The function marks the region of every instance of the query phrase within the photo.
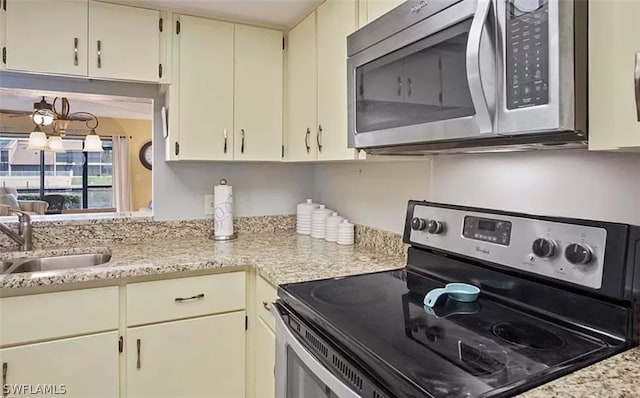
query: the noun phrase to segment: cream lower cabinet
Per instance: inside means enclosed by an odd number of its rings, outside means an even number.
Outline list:
[[[111,332],[0,349],[0,363],[2,370],[5,396],[12,397],[34,395],[41,397],[63,396],[77,398],[118,398],[119,369],[118,332]],[[35,388],[42,388],[37,394]],[[18,390],[25,387],[28,390]]]
[[[589,3],[589,149],[594,150],[627,150],[640,151],[640,25],[637,20],[640,13],[640,1],[623,1],[593,0]]]
[[[205,397],[244,398],[245,384],[245,311],[230,313],[132,328],[127,329],[127,344],[126,387],[128,396],[137,398],[182,397],[198,398]]]
[[[259,316],[255,323],[254,340],[255,338],[255,394],[256,398],[274,398],[275,394],[275,377],[274,373],[275,363],[275,334]]]
[[[254,389],[256,398],[274,398],[275,392],[275,376],[274,372],[275,364],[275,320],[271,312],[271,305],[277,298],[277,290],[269,283],[261,277],[256,276],[255,304],[256,314],[253,329],[254,355],[254,375],[255,385]]]

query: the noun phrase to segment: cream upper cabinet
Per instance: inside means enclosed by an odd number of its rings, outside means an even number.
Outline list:
[[[179,136],[174,144],[174,152],[179,160],[233,160],[234,135],[234,25],[230,23],[179,15],[173,48],[173,56],[177,57],[178,77],[178,129],[175,133]],[[174,115],[176,106],[172,106]]]
[[[637,20],[640,13],[640,1],[618,1],[594,0],[589,2],[589,149],[594,150],[640,150],[640,25]]]
[[[317,9],[317,46],[318,90],[318,123],[317,156],[318,160],[340,160],[355,159],[356,151],[348,147],[347,140],[348,135],[347,120],[347,58],[346,37],[356,29],[357,15],[357,4],[355,0],[328,0]]]
[[[80,0],[30,0],[28,1],[9,1],[7,5],[6,26],[6,68],[10,70],[82,76],[87,76],[88,22],[87,18],[88,8],[88,2]]]
[[[142,398],[207,397],[244,398],[245,392],[245,311],[224,314],[131,328],[127,330],[126,388],[128,397]]]
[[[376,19],[394,8],[400,4],[404,2],[404,0],[361,0],[361,6],[364,1],[366,1],[367,15],[367,21],[370,22]]]
[[[235,130],[234,160],[279,161],[282,157],[282,145],[283,131],[282,127],[283,97],[283,34],[279,31],[243,25],[235,25],[235,32],[234,121]]]
[[[117,398],[119,394],[119,373],[118,332],[105,333],[41,343],[25,345],[11,348],[0,349],[0,362],[3,374],[3,383],[9,388],[14,388],[26,385],[36,386],[50,384],[53,391],[36,395],[49,397],[60,396],[75,398]],[[28,393],[9,390],[7,396],[26,396]]]
[[[91,1],[89,5],[89,40],[88,44],[89,62],[89,76],[98,78],[156,82],[160,80],[159,71],[159,59],[160,31],[159,26],[160,12],[158,11]],[[57,30],[58,24],[55,24]]]
[[[255,323],[256,325],[254,334],[255,338],[255,394],[256,398],[274,398],[275,394],[275,380],[274,376],[275,358],[275,334],[261,318],[257,318]]]
[[[316,160],[317,89],[316,12],[307,17],[288,33],[287,49],[287,141],[285,149],[286,159],[290,161]]]

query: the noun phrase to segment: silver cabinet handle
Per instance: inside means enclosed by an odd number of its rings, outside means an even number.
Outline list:
[[[227,129],[224,129],[223,132],[224,139],[224,143],[223,150],[226,155],[227,151]]]
[[[311,133],[309,128],[306,129],[305,138],[305,144],[307,153],[310,153],[310,148],[311,148],[309,144],[309,138]]]
[[[205,297],[205,293],[201,293],[190,297],[179,297],[174,299],[175,302],[182,302],[194,300],[197,300]]]
[[[402,80],[401,76],[398,76],[397,79],[397,96],[401,96],[402,92]]]
[[[101,68],[102,65],[101,60],[101,40],[97,40],[97,67],[100,68]]]
[[[316,138],[318,149],[319,152],[322,152],[323,146],[321,143],[321,137],[323,130],[321,125],[319,125],[318,130],[318,132]]]
[[[408,97],[411,97],[412,93],[412,82],[411,78],[408,78]]]
[[[640,50],[635,55],[635,96],[637,116],[638,121],[640,121]]]
[[[241,129],[241,153],[244,153],[245,141],[245,133],[244,129]]]
[[[77,66],[78,66],[79,62],[78,57],[78,51],[79,39],[76,37],[74,37],[74,65]]]
[[[137,349],[137,355],[136,368],[139,369],[141,368],[141,339],[137,339],[136,343]]]
[[[2,365],[2,385],[0,386],[2,389],[2,396],[3,398],[7,397],[8,393],[7,389],[4,387],[8,385],[7,384],[8,362],[3,362]]]
[[[271,312],[271,309],[269,303],[265,301],[262,301],[263,308],[268,311]]]

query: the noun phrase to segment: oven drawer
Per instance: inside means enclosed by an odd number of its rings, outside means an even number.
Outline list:
[[[127,326],[131,326],[204,315],[241,310],[245,308],[245,272],[233,272],[231,273],[138,283],[128,285],[126,302],[127,312]]]
[[[257,309],[256,311],[259,317],[273,330],[275,330],[275,323],[273,315],[271,312],[271,307],[277,298],[277,289],[261,277],[258,275],[256,285],[256,301]]]

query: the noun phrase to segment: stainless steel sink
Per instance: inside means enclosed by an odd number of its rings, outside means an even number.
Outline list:
[[[0,262],[0,273],[15,273],[45,271],[60,270],[75,268],[86,267],[100,265],[109,262],[111,258],[111,254],[92,253],[88,254],[71,255],[47,257],[36,257],[17,259]]]

